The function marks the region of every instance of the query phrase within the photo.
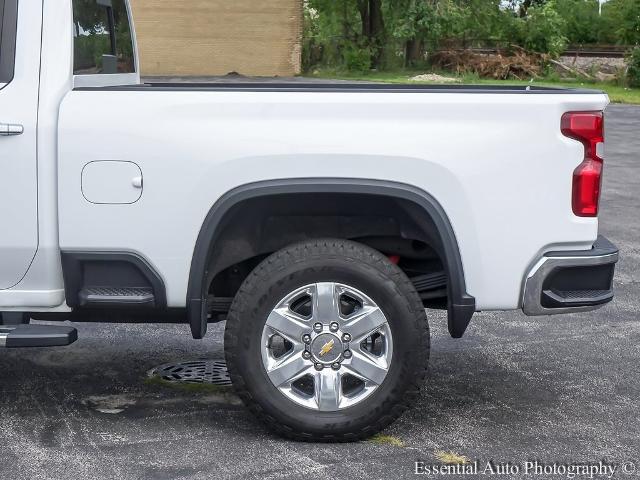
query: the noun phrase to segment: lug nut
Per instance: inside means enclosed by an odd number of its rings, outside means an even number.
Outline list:
[[[309,351],[305,350],[304,352],[303,350],[302,357],[307,360],[311,358],[311,353]]]
[[[315,369],[318,371],[319,371],[323,370],[324,366],[324,365],[320,363],[316,363],[315,365]]]
[[[311,341],[311,336],[308,334],[304,334],[302,337],[303,342],[307,344],[309,344]]]
[[[336,322],[332,322],[330,325],[330,329],[333,333],[334,332],[338,331],[339,327],[339,324]]]
[[[349,350],[345,350],[343,354],[344,358],[348,359],[352,357],[352,352]]]
[[[340,368],[340,363],[336,362],[332,364],[332,369],[335,370],[339,370]]]
[[[313,328],[315,332],[321,332],[323,328],[323,325],[320,323],[315,323]]]
[[[342,338],[344,342],[349,342],[351,339],[351,335],[347,333],[345,333]]]

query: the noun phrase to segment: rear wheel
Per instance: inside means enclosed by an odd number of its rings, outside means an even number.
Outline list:
[[[414,399],[423,381],[427,365],[429,344],[427,319],[420,299],[405,274],[380,253],[361,244],[342,240],[316,240],[293,245],[270,256],[247,277],[236,296],[228,316],[225,334],[225,348],[229,371],[236,390],[245,403],[271,430],[291,438],[315,441],[342,441],[355,440],[374,434],[397,418]]]

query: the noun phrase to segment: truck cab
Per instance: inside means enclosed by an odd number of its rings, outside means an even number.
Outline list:
[[[128,5],[122,0],[98,2],[76,2],[72,9],[71,2],[33,2],[6,0],[0,6],[0,113],[0,133],[2,156],[0,200],[3,206],[2,213],[3,234],[0,239],[0,310],[8,311],[27,308],[34,311],[54,308],[66,310],[60,257],[58,215],[58,115],[61,102],[66,94],[79,85],[139,84],[135,38],[129,19]],[[82,23],[82,18],[91,18],[92,24]]]

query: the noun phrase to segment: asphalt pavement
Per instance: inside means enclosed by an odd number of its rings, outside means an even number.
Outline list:
[[[191,340],[188,325],[77,324],[79,340],[67,348],[49,349],[0,350],[0,478],[17,480],[46,479],[272,479],[279,478],[332,479],[394,479],[414,477],[415,461],[439,465],[442,451],[464,456],[484,469],[487,463],[517,465],[520,471],[500,478],[529,478],[523,470],[527,460],[546,465],[605,462],[617,468],[614,478],[633,478],[631,462],[640,468],[640,167],[640,106],[611,106],[607,112],[606,164],[600,230],[622,250],[615,278],[616,300],[596,312],[530,319],[519,312],[476,314],[463,340],[450,339],[442,313],[429,312],[433,335],[430,371],[420,401],[377,440],[348,444],[307,444],[283,440],[264,430],[228,389],[184,390],[146,381],[146,371],[168,361],[223,357],[223,324],[213,325],[204,341]],[[564,475],[543,474],[537,478],[568,478]]]

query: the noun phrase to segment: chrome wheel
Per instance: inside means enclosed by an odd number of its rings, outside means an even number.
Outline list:
[[[371,395],[383,382],[390,367],[393,353],[393,343],[390,327],[382,310],[365,294],[350,286],[331,282],[320,282],[299,288],[284,297],[271,311],[262,332],[261,349],[263,365],[270,380],[279,391],[294,402],[308,408],[323,411],[335,411],[355,405]]]

